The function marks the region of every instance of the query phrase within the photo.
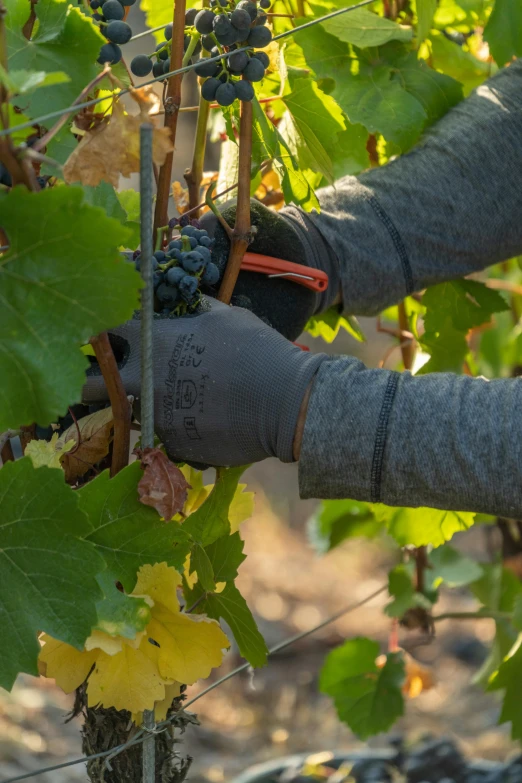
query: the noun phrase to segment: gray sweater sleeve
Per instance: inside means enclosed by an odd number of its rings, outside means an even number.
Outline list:
[[[522,59],[497,74],[439,121],[412,151],[381,168],[368,171],[356,178],[348,177],[318,192],[322,212],[306,214],[290,206],[283,211],[300,234],[309,265],[322,268],[329,273],[331,283],[327,296],[321,304],[324,308],[333,300],[341,287],[345,311],[353,314],[372,315],[401,300],[406,295],[442,281],[463,276],[522,253],[522,63]]]
[[[324,267],[325,258],[332,278],[340,280],[346,311],[372,315],[415,290],[475,271],[522,252],[522,61],[495,76],[436,125],[418,147],[395,162],[357,178],[347,178],[320,193],[322,214],[306,215],[291,209],[285,212],[308,243],[307,253],[310,264]],[[316,376],[309,403],[300,456],[299,474],[301,497],[338,498],[346,497],[398,506],[424,506],[456,510],[471,510],[522,519],[522,379],[489,380],[439,373],[420,377],[383,370],[368,369],[353,357],[342,357],[323,362]]]

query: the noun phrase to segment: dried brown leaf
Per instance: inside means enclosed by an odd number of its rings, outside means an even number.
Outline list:
[[[94,465],[107,456],[113,437],[114,422],[112,408],[108,407],[78,420],[78,427],[80,431],[80,444],[78,448],[74,447],[71,452],[63,455],[61,463],[65,473],[65,480],[70,482],[77,478],[82,476]],[[59,440],[58,444],[74,440],[78,445],[78,433],[75,423],[64,432]]]
[[[80,182],[85,185],[96,186],[103,180],[110,182],[114,187],[118,186],[120,175],[127,177],[131,174],[139,171],[140,127],[144,121],[154,125],[153,141],[153,160],[159,167],[163,164],[168,153],[173,150],[170,129],[156,127],[153,120],[149,115],[153,101],[144,89],[133,92],[132,96],[139,105],[140,111],[137,115],[125,114],[123,106],[118,100],[114,101],[112,114],[109,120],[95,128],[86,132],[82,140],[70,156],[64,166],[64,178],[67,183]]]
[[[144,469],[144,474],[138,485],[139,500],[146,505],[153,506],[166,521],[170,521],[174,516],[182,510],[187,498],[187,490],[191,488],[180,469],[170,461],[164,453],[158,448],[146,448],[141,453],[141,464]]]

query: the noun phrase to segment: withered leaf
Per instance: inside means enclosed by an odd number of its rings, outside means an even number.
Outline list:
[[[80,444],[78,448],[74,447],[71,452],[63,455],[61,463],[65,473],[65,480],[70,482],[77,478],[82,476],[91,468],[108,454],[109,448],[113,435],[114,422],[112,408],[108,407],[78,420],[78,427],[80,431]],[[66,443],[72,439],[78,445],[78,432],[74,422],[62,435],[57,443]]]
[[[173,150],[170,129],[156,127],[149,112],[155,107],[154,98],[144,90],[136,90],[131,93],[139,107],[139,114],[135,115],[125,114],[123,105],[116,99],[113,104],[112,115],[108,121],[86,132],[82,140],[70,156],[64,166],[64,178],[67,183],[79,182],[85,185],[96,186],[103,180],[110,182],[114,187],[118,186],[120,175],[126,176],[139,171],[140,127],[144,121],[154,125],[153,142],[153,160],[159,167],[163,164],[168,153]]]
[[[180,469],[170,461],[166,455],[158,448],[146,448],[141,453],[141,464],[144,469],[144,474],[138,485],[138,490],[140,501],[145,504],[153,507],[166,521],[170,521],[174,516],[182,510],[187,498],[187,490],[191,488]]]

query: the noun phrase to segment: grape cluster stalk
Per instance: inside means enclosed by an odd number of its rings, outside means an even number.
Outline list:
[[[202,97],[208,101],[216,101],[221,107],[231,106],[235,100],[251,101],[255,93],[252,84],[262,80],[270,60],[266,52],[255,50],[264,48],[272,41],[272,32],[267,26],[268,16],[266,12],[272,0],[259,0],[259,8],[253,0],[211,0],[210,8],[187,10],[185,16],[184,52],[193,57],[202,55],[194,69],[197,75],[205,80],[201,87]],[[131,72],[137,77],[145,77],[151,74],[156,78],[171,71],[172,39],[172,24],[168,24],[164,31],[165,42],[157,45],[154,51],[148,54],[138,54],[130,64]],[[250,51],[236,51],[245,47],[251,47]],[[210,60],[221,55],[221,60]],[[107,0],[107,2],[118,2],[121,0]]]

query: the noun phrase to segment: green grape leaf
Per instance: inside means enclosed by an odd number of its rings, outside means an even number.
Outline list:
[[[293,39],[293,43],[285,47],[285,59],[288,66],[302,67],[307,66],[315,75],[319,79],[331,79],[338,69],[346,63],[350,54],[348,45],[343,41],[327,32],[322,25],[318,24],[297,33]],[[297,20],[297,24],[302,24],[310,20],[304,19]]]
[[[10,690],[18,673],[38,674],[37,659],[40,648],[37,639],[37,631],[44,631],[55,638],[81,649],[96,620],[96,602],[102,597],[95,576],[105,568],[103,560],[92,545],[82,539],[92,528],[86,515],[79,509],[78,496],[65,482],[63,472],[45,467],[34,468],[29,457],[4,464],[0,471],[0,554],[2,581],[0,592],[0,615],[2,627],[0,638],[0,685]]]
[[[488,43],[491,54],[500,67],[522,55],[522,6],[519,0],[495,0],[494,6],[483,33],[484,40]]]
[[[433,547],[437,547],[450,540],[455,533],[469,529],[474,523],[474,513],[468,512],[445,511],[429,508],[422,508],[391,507],[376,503],[372,508],[376,518],[387,525],[389,534],[395,539],[400,546],[412,545],[418,547],[431,544]]]
[[[393,40],[406,42],[411,40],[413,36],[412,28],[400,25],[395,22],[371,12],[364,8],[353,10],[349,13],[340,15],[322,23],[326,31],[340,40],[360,48],[377,47]]]
[[[59,187],[32,194],[20,186],[7,193],[0,193],[0,210],[2,227],[9,240],[10,249],[0,258],[0,376],[3,380],[0,389],[0,431],[35,421],[44,426],[63,415],[68,405],[80,399],[87,361],[78,348],[94,334],[127,321],[139,304],[138,291],[142,281],[131,265],[123,260],[117,250],[128,234],[117,221],[107,218],[100,209],[83,204],[83,189],[75,187]],[[31,231],[27,230],[24,216],[31,215]]]
[[[390,58],[390,62],[394,69],[394,79],[412,96],[421,104],[425,111],[427,118],[427,125],[432,124],[446,113],[463,99],[462,85],[450,76],[430,68],[424,60],[418,58],[416,52],[400,53],[403,47],[391,46],[387,48],[391,52],[395,49],[399,54]]]
[[[446,75],[450,76],[462,84],[464,95],[467,95],[489,77],[491,73],[491,64],[486,61],[481,61],[468,51],[465,47],[461,46],[445,37],[443,33],[434,31],[431,35],[432,61],[432,67],[438,71],[442,70]]]
[[[266,664],[268,651],[264,640],[258,629],[252,614],[245,600],[233,582],[229,582],[220,593],[212,593],[199,603],[195,612],[202,613],[216,620],[223,619],[229,626],[242,656],[254,667],[259,667]],[[186,594],[187,603],[189,607],[204,593],[197,584],[195,589]]]
[[[9,104],[6,106],[8,115],[9,127],[11,128],[19,124],[23,124],[29,120],[27,116],[15,110],[13,106]],[[10,133],[10,137],[15,145],[18,145],[25,141],[28,137],[34,135],[34,128],[26,128],[19,131],[14,131]]]
[[[305,330],[313,337],[320,337],[327,343],[332,343],[337,336],[341,328],[350,334],[353,338],[359,342],[364,342],[366,339],[355,317],[340,313],[337,307],[333,306],[323,313],[311,317],[305,326]]]
[[[358,174],[369,167],[369,157],[367,148],[368,132],[363,126],[358,124],[354,125],[350,123],[346,119],[346,129],[337,136],[335,147],[330,153],[334,168],[334,175],[336,180],[348,175],[354,175]],[[355,316],[344,316],[344,319],[352,322],[356,321]],[[360,327],[356,330],[362,334]]]
[[[294,203],[307,211],[314,209],[320,210],[320,206],[314,191],[299,168],[296,161],[287,144],[275,126],[270,122],[258,101],[254,97],[253,104],[253,125],[252,160],[256,166],[260,166],[263,161],[270,159],[281,180],[281,185],[286,203]]]
[[[414,587],[411,574],[404,565],[399,565],[390,570],[388,577],[388,590],[390,597],[394,599],[384,608],[384,612],[390,617],[400,618],[405,614],[407,610],[416,607],[420,607],[428,611],[432,608],[433,602],[424,594],[416,591]]]
[[[228,517],[229,508],[237,488],[241,476],[247,466],[238,467],[218,470],[215,484],[210,494],[196,511],[189,515],[183,524],[183,531],[188,534],[198,543],[205,548],[221,537],[230,534],[230,525]]]
[[[376,660],[379,654],[379,644],[367,638],[360,637],[348,641],[331,652],[327,657],[320,674],[320,690],[333,698],[340,719],[347,724],[358,737],[365,739],[380,732],[388,730],[403,713],[404,705],[401,689],[405,676],[403,659],[400,653],[391,653],[386,656],[386,662],[382,668],[377,667]]]
[[[296,77],[292,68],[289,72],[289,80],[290,92],[284,96],[283,100],[291,115],[298,132],[312,159],[312,168],[322,173],[329,183],[333,183],[334,177],[332,162],[326,149],[335,146],[337,134],[346,129],[342,111],[331,97],[322,92],[314,81],[310,78]]]
[[[308,521],[307,529],[309,540],[319,554],[324,554],[338,546],[347,539],[357,537],[373,538],[383,530],[383,525],[375,519],[370,504],[353,500],[329,500],[321,502],[315,514]]]
[[[173,22],[173,5],[171,0],[141,0],[140,8],[146,15],[147,26],[151,28]],[[165,40],[162,29],[153,34],[158,42],[164,42]],[[187,8],[193,7],[196,3],[196,0],[189,0],[185,3]]]
[[[514,603],[513,610],[513,616],[512,621],[513,625],[518,631],[522,631],[522,595],[517,595]]]
[[[126,214],[127,219],[130,221],[140,221],[140,196],[139,192],[133,189],[128,189],[119,191],[115,194]]]
[[[430,569],[426,571],[426,576],[434,589],[436,589],[443,583],[451,588],[455,588],[462,587],[478,580],[483,575],[483,569],[477,562],[459,552],[449,545],[444,545],[435,549],[431,552],[429,557]]]
[[[29,16],[28,4],[13,0],[5,0],[9,65],[9,71],[25,69],[53,74],[59,72],[66,74],[68,81],[40,88],[30,95],[21,108],[31,116],[36,117],[71,105],[85,87],[99,73],[99,67],[96,63],[100,48],[105,40],[95,25],[80,10],[61,0],[40,0],[34,7],[38,21],[35,33],[29,41],[23,35],[22,28]]]
[[[47,146],[46,155],[49,159],[41,163],[41,174],[62,177],[62,169],[57,170],[56,162],[63,165],[78,145],[78,141],[72,132],[70,124],[66,124],[51,140]]]
[[[421,339],[422,345],[431,356],[430,360],[421,370],[422,374],[437,371],[451,371],[458,372],[469,349],[465,337],[468,331],[490,321],[492,315],[510,309],[500,293],[477,281],[462,279],[439,284],[428,289],[421,300],[426,309],[424,320],[425,331]]]
[[[522,740],[522,711],[520,707],[520,694],[522,687],[522,637],[509,653],[509,657],[501,663],[498,670],[493,676],[487,690],[493,690],[505,689],[501,712],[498,723],[511,722],[511,736],[513,740]]]
[[[437,0],[416,0],[416,7],[418,20],[417,27],[417,44],[419,45],[428,37],[432,24],[434,15],[437,8]]]
[[[191,550],[190,567],[190,573],[196,572],[198,577],[198,582],[205,592],[213,592],[216,588],[215,579],[212,564],[206,551],[199,543],[196,543]]]
[[[23,70],[12,70],[8,73],[0,64],[0,84],[2,84],[10,95],[22,95],[30,92],[40,87],[44,87],[62,83],[70,80],[68,76],[62,72],[46,73],[45,71]]]
[[[84,193],[84,202],[92,206],[102,208],[106,215],[123,223],[127,220],[127,214],[119,198],[120,194],[117,194],[113,186],[109,183],[105,181],[101,181],[96,187],[90,186],[82,186]]]
[[[108,572],[104,571],[97,576],[97,581],[104,594],[104,598],[96,604],[97,618],[95,628],[109,635],[134,639],[138,633],[144,630],[150,620],[151,615],[149,603],[144,598],[125,594],[118,589],[114,579]]]
[[[206,547],[206,552],[212,565],[215,581],[219,583],[224,582],[232,582],[237,576],[239,567],[246,557],[243,552],[244,544],[238,532],[228,536],[224,536],[218,539],[212,544]]]
[[[181,572],[191,545],[190,538],[178,522],[162,522],[157,512],[139,501],[137,486],[143,474],[139,461],[128,466],[111,479],[108,471],[104,471],[92,481],[77,491],[80,507],[87,515],[94,530],[86,537],[96,548],[107,564],[107,570],[114,579],[121,582],[127,593],[134,587],[138,570],[142,565],[164,562]]]

